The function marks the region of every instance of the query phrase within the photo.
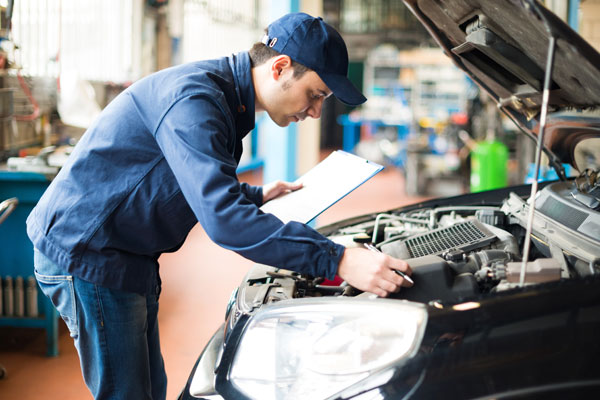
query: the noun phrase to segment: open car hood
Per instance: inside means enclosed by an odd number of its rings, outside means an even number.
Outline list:
[[[565,110],[591,110],[600,104],[600,54],[564,22],[535,0],[403,0],[407,6],[424,25],[454,63],[497,102],[503,111],[530,135],[534,135],[539,123],[545,72],[550,36],[554,37],[556,42],[548,104],[548,113],[554,113]],[[554,133],[548,137],[545,144],[548,150],[557,146],[548,140],[559,140],[563,145],[568,142],[576,145],[578,141],[565,141],[564,136],[573,134],[573,129],[561,129],[569,124],[559,123],[554,125]],[[554,156],[552,161],[573,162],[574,149],[570,148],[558,156]],[[597,126],[591,130],[598,135],[598,124],[591,124]]]

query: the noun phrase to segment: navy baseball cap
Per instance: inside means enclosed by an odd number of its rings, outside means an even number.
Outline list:
[[[267,32],[262,41],[265,45],[282,54],[288,55],[294,61],[300,63],[316,72],[323,81],[338,99],[347,105],[356,106],[362,104],[367,100],[359,90],[355,88],[347,77],[348,67],[348,57],[347,48],[343,39],[335,29],[323,21],[321,17],[316,18],[304,13],[290,13],[271,23],[267,28]]]

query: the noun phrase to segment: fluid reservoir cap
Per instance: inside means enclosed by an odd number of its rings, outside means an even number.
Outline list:
[[[357,243],[367,243],[371,241],[371,236],[366,233],[358,233],[353,236],[353,241]]]
[[[445,251],[442,255],[442,256],[446,261],[450,261],[454,262],[461,261],[465,259],[465,252],[459,249],[450,249]]]

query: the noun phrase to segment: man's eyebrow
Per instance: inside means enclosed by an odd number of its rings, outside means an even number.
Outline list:
[[[330,96],[333,92],[331,92],[327,93],[327,92],[321,89],[316,90],[324,97],[326,97],[326,98]]]

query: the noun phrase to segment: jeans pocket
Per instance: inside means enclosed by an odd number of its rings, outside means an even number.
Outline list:
[[[78,337],[78,327],[76,315],[76,305],[73,282],[73,277],[69,275],[45,275],[34,271],[35,276],[42,291],[51,301],[65,322],[70,332],[70,336],[74,338]]]

